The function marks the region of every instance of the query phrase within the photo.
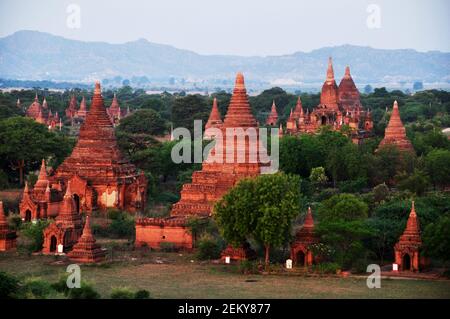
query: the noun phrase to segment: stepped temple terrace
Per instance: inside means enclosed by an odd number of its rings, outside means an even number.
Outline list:
[[[82,211],[103,210],[110,208],[116,208],[132,212],[140,211],[145,207],[147,182],[143,172],[139,172],[133,164],[123,156],[118,148],[113,126],[104,105],[99,82],[96,83],[91,106],[84,122],[81,126],[77,143],[69,157],[48,176],[44,159],[43,160],[37,182],[33,188],[26,185],[20,205],[20,216],[26,221],[57,216],[64,203],[63,198],[69,183],[71,184],[71,192],[75,202],[75,209],[78,213]]]
[[[253,177],[259,175],[261,171],[261,162],[249,162],[251,156],[250,152],[258,150],[258,142],[247,138],[243,150],[237,147],[233,148],[235,160],[242,151],[246,160],[240,164],[236,160],[228,164],[225,159],[227,155],[226,134],[226,128],[257,128],[258,124],[251,111],[247,96],[243,74],[237,73],[235,85],[227,113],[221,125],[216,102],[213,106],[210,117],[209,125],[215,125],[223,131],[223,154],[210,153],[209,156],[220,156],[224,159],[222,163],[203,161],[202,170],[193,172],[191,183],[182,186],[180,201],[174,204],[169,218],[141,218],[136,221],[136,246],[148,245],[153,248],[159,248],[161,243],[168,242],[174,243],[178,247],[192,249],[195,240],[189,232],[186,223],[189,217],[194,216],[206,218],[211,217],[213,204],[241,179],[247,177]],[[249,145],[254,142],[257,145]]]

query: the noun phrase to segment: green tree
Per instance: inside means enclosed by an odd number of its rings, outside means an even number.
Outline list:
[[[4,168],[19,169],[19,179],[21,186],[23,183],[23,174],[25,169],[33,169],[38,168],[40,163],[43,158],[53,158],[54,164],[58,164],[70,153],[73,143],[69,140],[61,135],[49,131],[46,126],[38,123],[31,119],[22,117],[14,117],[0,121],[0,163]]]
[[[363,257],[366,250],[362,240],[369,238],[372,233],[367,222],[368,207],[366,203],[351,194],[338,194],[322,202],[319,207],[318,212],[319,222],[316,228],[318,234],[320,235],[323,242],[334,249],[336,261],[341,264],[344,268],[350,267],[354,262]]]
[[[271,175],[262,175],[254,179],[242,180],[221,199],[216,204],[214,210],[217,223],[224,238],[229,242],[235,245],[242,244],[247,238],[254,238],[265,247],[265,261],[268,266],[270,259],[270,249],[281,246],[288,243],[290,239],[293,221],[300,209],[300,181],[299,177],[279,173]]]
[[[151,109],[141,109],[143,110],[138,110],[125,118],[121,119],[120,124],[118,127],[118,130],[129,133],[134,134],[139,134],[160,135],[164,134],[166,129],[164,120],[160,116],[157,112]]]
[[[450,184],[450,150],[437,149],[430,152],[425,158],[425,168],[430,177],[432,183],[436,186],[441,186],[443,187]]]
[[[425,229],[423,235],[424,249],[427,254],[432,257],[448,262],[450,261],[450,249],[449,251],[450,243],[450,217],[447,213],[447,215],[442,216],[436,221],[429,224]]]
[[[172,120],[174,128],[181,127],[186,128],[190,130],[192,135],[194,125],[194,120],[202,120],[204,125],[205,125],[210,113],[211,107],[206,104],[205,98],[199,95],[187,95],[189,96],[177,98],[174,102],[172,109]]]

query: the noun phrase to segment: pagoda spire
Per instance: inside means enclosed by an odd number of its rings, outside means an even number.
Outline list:
[[[229,128],[238,127],[246,128],[251,127],[257,127],[258,125],[256,120],[253,115],[251,111],[250,105],[248,101],[247,92],[245,87],[244,78],[243,74],[239,72],[236,76],[235,85],[233,92],[224,122],[224,126]]]
[[[328,63],[327,74],[327,82],[331,82],[335,81],[334,76],[334,72],[332,62],[332,57],[329,57]]]
[[[34,101],[37,102],[38,102],[38,95],[36,91]]]
[[[346,66],[345,71],[344,78],[346,79],[350,79],[351,77],[350,71],[350,67],[348,66]]]
[[[222,124],[224,122],[222,122],[220,113],[218,109],[217,99],[215,97],[213,100],[213,105],[207,122],[204,128],[215,127]]]
[[[314,222],[312,214],[311,207],[308,207],[307,214],[306,214],[304,222],[303,227],[314,227]]]
[[[47,181],[47,174],[45,162],[45,159],[42,159],[41,164],[40,170],[38,178],[38,181]]]

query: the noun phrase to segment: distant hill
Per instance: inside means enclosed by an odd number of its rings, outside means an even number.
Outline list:
[[[298,52],[288,55],[260,57],[247,57],[223,55],[203,55],[169,46],[153,43],[143,39],[122,44],[110,44],[102,42],[86,42],[66,39],[62,37],[35,31],[20,31],[0,39],[0,79],[71,81],[90,82],[96,79],[112,78],[118,76],[129,78],[136,76],[145,76],[152,81],[165,80],[170,77],[208,81],[214,83],[232,79],[237,71],[243,71],[247,79],[255,81],[277,83],[301,82],[308,83],[320,82],[324,80],[328,56],[333,56],[336,78],[340,81],[346,65],[350,65],[352,74],[357,83],[376,83],[424,81],[429,83],[438,82],[450,82],[450,53],[432,51],[424,53],[409,49],[401,50],[385,50],[359,46],[347,45],[323,48],[308,52]]]

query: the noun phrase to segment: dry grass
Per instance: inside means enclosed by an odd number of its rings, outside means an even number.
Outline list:
[[[82,266],[82,278],[92,283],[102,296],[107,298],[112,288],[119,287],[128,287],[134,290],[145,289],[149,291],[154,298],[450,298],[450,281],[396,280],[382,280],[382,289],[368,289],[365,280],[360,278],[319,277],[269,275],[253,275],[249,276],[230,272],[226,266],[195,262],[191,262],[192,255],[181,255],[174,253],[163,253],[139,251],[116,251],[114,261],[102,266]],[[0,257],[0,271],[5,271],[21,277],[37,276],[49,281],[56,281],[65,271],[67,263],[52,256],[26,255],[15,253],[2,253]]]

